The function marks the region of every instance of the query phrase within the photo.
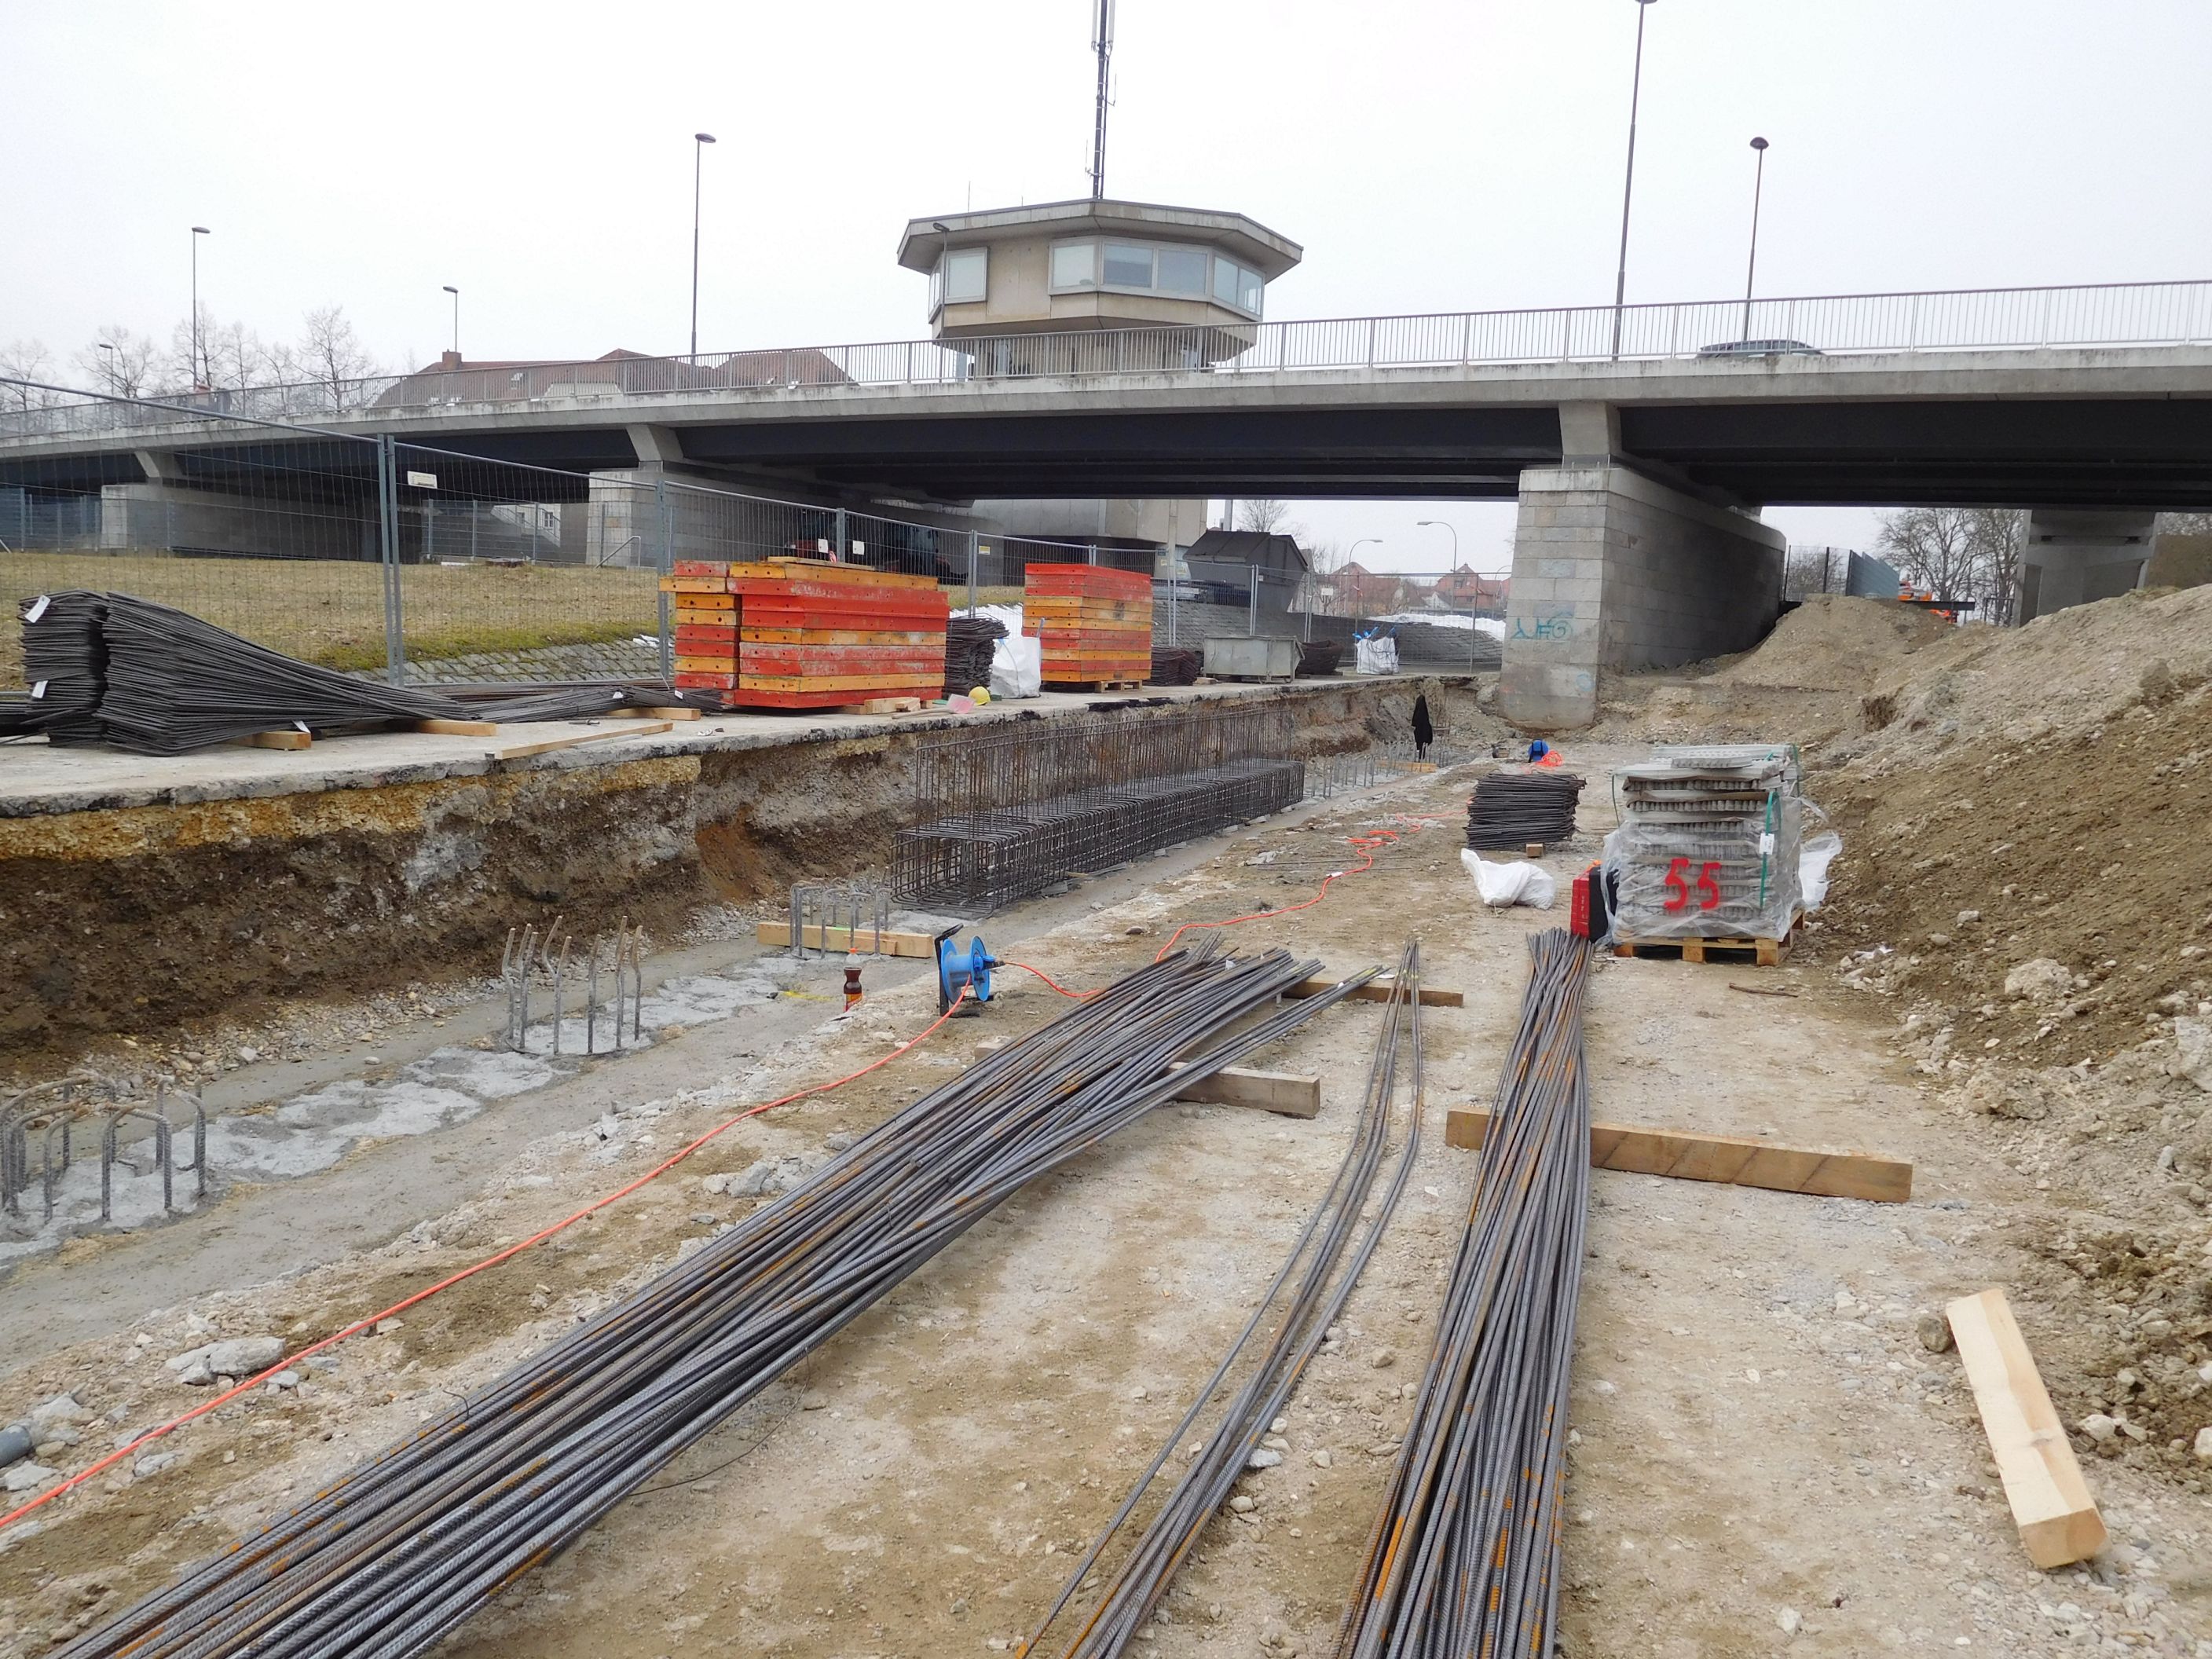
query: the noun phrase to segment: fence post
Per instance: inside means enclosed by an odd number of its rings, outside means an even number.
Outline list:
[[[387,433],[376,439],[380,562],[382,570],[388,681],[395,685],[405,683],[404,625],[398,560],[398,508],[393,439]]]
[[[848,539],[848,512],[844,507],[841,506],[835,510],[833,559],[841,562],[846,558],[849,543]]]
[[[1098,550],[1096,544],[1088,544],[1086,551],[1086,563],[1095,567],[1098,562]]]
[[[658,550],[655,562],[659,575],[665,579],[672,575],[672,507],[665,477],[655,480],[654,495]],[[658,593],[658,639],[660,671],[663,679],[672,687],[674,676],[672,597],[664,586]]]
[[[967,589],[966,609],[972,612],[976,606],[977,572],[979,556],[979,533],[972,530],[968,533]]]
[[[1261,573],[1256,565],[1249,568],[1248,634],[1256,637],[1259,633],[1258,615]]]

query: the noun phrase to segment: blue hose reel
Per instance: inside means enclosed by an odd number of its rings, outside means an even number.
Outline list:
[[[998,959],[990,955],[979,936],[973,938],[965,950],[954,943],[953,935],[958,930],[951,928],[937,939],[937,960],[940,996],[940,1013],[952,1010],[958,1002],[962,1014],[977,1014],[992,996],[992,970],[998,963]],[[963,1000],[960,995],[964,989],[969,994]]]

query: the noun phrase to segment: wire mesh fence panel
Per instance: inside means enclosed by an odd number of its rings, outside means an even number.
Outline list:
[[[185,448],[142,449],[131,455],[50,457],[10,463],[0,475],[0,602],[9,617],[39,594],[75,589],[125,593],[187,611],[253,641],[319,665],[343,670],[381,668],[386,661],[386,586],[380,556],[377,448],[374,442],[240,424],[225,442]],[[0,685],[23,684],[20,631],[0,627]]]

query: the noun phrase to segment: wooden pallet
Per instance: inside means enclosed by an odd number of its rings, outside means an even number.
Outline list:
[[[1064,680],[1053,678],[1048,672],[1042,683],[1045,690],[1070,694],[1095,694],[1110,691],[1141,690],[1146,683],[1141,679],[1103,679]]]
[[[1734,965],[1778,966],[1787,958],[1797,923],[1803,919],[1801,912],[1780,939],[1738,937],[1656,939],[1617,936],[1614,942],[1615,957],[1654,960],[1678,960],[1696,963],[1716,962]]]

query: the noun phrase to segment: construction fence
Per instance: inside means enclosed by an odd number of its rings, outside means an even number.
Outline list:
[[[327,667],[415,683],[665,678],[673,668],[672,612],[659,582],[677,559],[755,560],[779,555],[829,553],[944,583],[957,606],[1018,604],[1031,563],[1091,563],[1152,573],[1158,550],[1016,537],[727,490],[636,467],[627,453],[593,471],[554,467],[262,420],[232,419],[219,439],[137,453],[0,459],[0,606],[75,587],[127,593],[185,611],[270,648]],[[1429,665],[1495,665],[1497,623],[1453,609],[1433,576],[1347,605],[1311,574],[1255,571],[1240,564],[1155,579],[1154,643],[1199,647],[1209,637],[1253,635],[1340,642],[1376,629],[1396,635],[1402,660]],[[23,684],[18,634],[0,627],[0,686]]]

